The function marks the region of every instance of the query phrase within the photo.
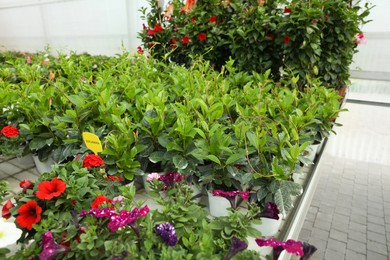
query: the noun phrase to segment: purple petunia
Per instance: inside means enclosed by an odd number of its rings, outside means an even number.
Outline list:
[[[171,224],[167,222],[166,223],[158,224],[155,227],[157,234],[158,235],[162,238],[165,243],[172,247],[176,245],[177,243],[177,238],[175,229],[172,224]]]
[[[277,220],[279,220],[279,216],[280,212],[276,204],[272,202],[267,202],[264,208],[260,214],[261,217],[269,218]]]
[[[52,231],[48,231],[43,235],[42,240],[42,244],[43,248],[39,256],[39,260],[50,260],[55,259],[55,258],[58,254],[62,252],[66,252],[68,249],[68,247],[60,245],[56,243],[51,232]]]
[[[244,250],[248,247],[248,244],[241,240],[233,236],[231,245],[227,254],[223,259],[224,260],[229,260],[235,255]]]

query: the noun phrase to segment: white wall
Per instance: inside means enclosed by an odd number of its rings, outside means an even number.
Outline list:
[[[62,51],[73,50],[95,54],[104,54],[111,55],[122,51],[122,44],[127,50],[135,51],[140,42],[137,38],[137,33],[142,27],[139,10],[140,6],[147,6],[146,0],[12,0],[0,0],[0,48],[10,50],[34,51],[43,50],[45,46],[50,45],[53,49]]]

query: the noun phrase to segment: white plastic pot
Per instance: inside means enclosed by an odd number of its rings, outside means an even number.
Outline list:
[[[215,196],[210,192],[208,192],[209,211],[211,216],[218,217],[224,216],[228,216],[229,211],[227,210],[232,207],[229,200],[223,197],[219,196]]]
[[[43,173],[47,172],[51,172],[52,170],[52,165],[56,164],[55,163],[55,162],[50,156],[47,161],[43,162],[40,161],[38,157],[38,156],[33,155],[33,159],[36,166],[38,172],[42,174]]]

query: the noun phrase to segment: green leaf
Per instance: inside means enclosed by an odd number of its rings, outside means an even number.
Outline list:
[[[220,165],[221,165],[221,163],[219,159],[214,155],[207,155],[206,158]]]
[[[187,160],[183,157],[179,155],[177,155],[173,157],[173,162],[175,166],[178,170],[182,170],[186,168],[188,165],[188,164]]]

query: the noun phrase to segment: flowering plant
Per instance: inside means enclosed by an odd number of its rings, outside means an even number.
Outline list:
[[[7,125],[3,127],[2,127],[0,131],[0,143],[1,141],[0,150],[0,155],[11,156],[9,155],[19,156],[19,157],[28,153],[28,141],[26,131],[22,130],[19,129],[19,128],[12,125]]]

